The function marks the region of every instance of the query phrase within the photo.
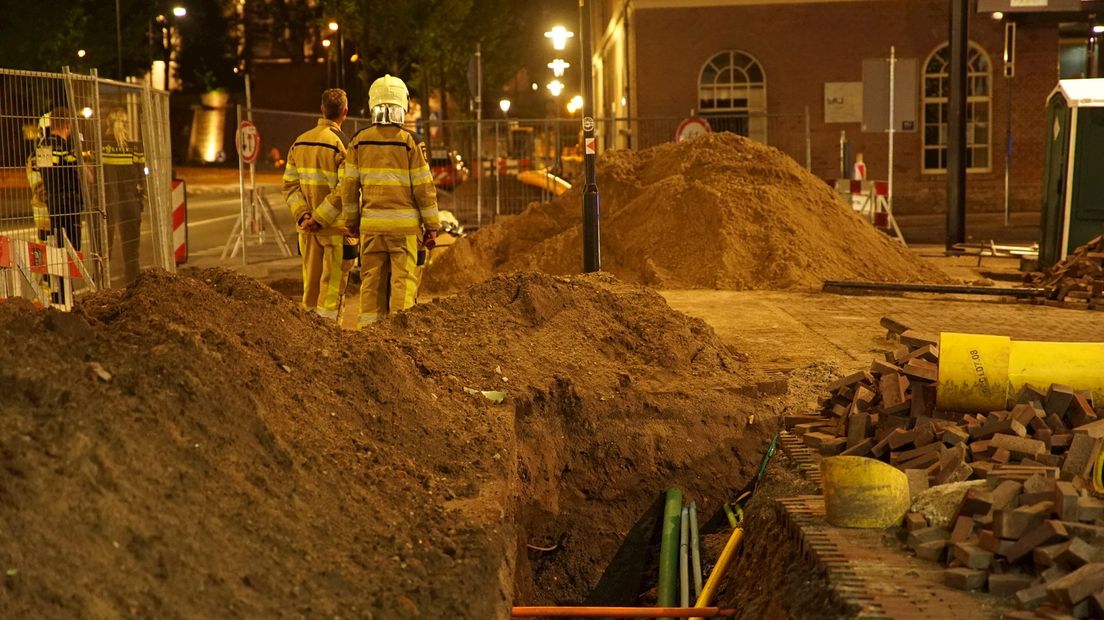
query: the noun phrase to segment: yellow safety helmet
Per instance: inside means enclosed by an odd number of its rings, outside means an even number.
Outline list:
[[[369,107],[374,108],[381,105],[399,105],[404,111],[408,106],[409,92],[405,83],[400,79],[387,74],[373,82],[369,90]]]

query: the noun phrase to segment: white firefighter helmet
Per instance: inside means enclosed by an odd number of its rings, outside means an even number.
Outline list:
[[[369,90],[369,104],[371,109],[373,124],[386,124],[403,125],[409,101],[409,90],[402,80],[387,74],[373,82]]]

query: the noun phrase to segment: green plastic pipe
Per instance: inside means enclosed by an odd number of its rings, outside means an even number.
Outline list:
[[[664,511],[661,526],[661,541],[659,563],[659,575],[657,591],[657,607],[677,607],[679,578],[678,576],[679,568],[680,526],[682,506],[682,492],[678,489],[672,487],[666,491]]]
[[[680,516],[680,537],[679,560],[680,595],[679,604],[683,607],[690,607],[689,555],[689,512],[687,507],[683,507]]]
[[[695,601],[699,595],[703,585],[702,568],[700,554],[700,541],[697,514],[696,503],[692,500],[689,506],[689,522],[691,550],[691,566],[693,581],[693,597]]]

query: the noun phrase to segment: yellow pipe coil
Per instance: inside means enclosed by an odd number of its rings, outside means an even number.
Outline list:
[[[951,333],[941,333],[940,340],[937,405],[941,410],[968,412],[985,412],[1005,409],[1027,382],[1044,389],[1055,383],[1071,386],[1079,390],[1091,390],[1096,399],[1104,398],[1104,343],[1014,341],[1004,336]]]
[[[874,459],[851,456],[835,456],[823,459],[821,463],[822,485],[825,503],[826,519],[832,526],[852,528],[883,528],[899,524],[910,506],[910,494],[907,475],[895,467]]]

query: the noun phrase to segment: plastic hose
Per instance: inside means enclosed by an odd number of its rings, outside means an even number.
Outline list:
[[[675,607],[677,598],[679,557],[679,537],[682,506],[682,493],[679,489],[671,487],[666,493],[665,504],[661,529],[661,542],[659,562],[659,575],[657,591],[657,607]]]
[[[941,333],[940,340],[937,407],[942,410],[966,412],[985,412],[1005,409],[1009,402],[1027,382],[1044,389],[1054,383],[1068,385],[1080,390],[1091,390],[1096,399],[1104,398],[1104,348],[1104,343],[1088,343],[1013,341],[1005,336]]]
[[[735,555],[743,536],[744,528],[736,528],[730,537],[696,602],[695,607],[707,607],[720,584],[722,578],[729,564]],[[700,615],[696,618],[704,618],[704,615]]]
[[[690,607],[689,556],[689,511],[687,507],[683,507],[681,511],[680,520],[679,576],[680,580],[680,593],[679,604],[683,607]]]
[[[703,608],[655,607],[577,607],[541,606],[525,607],[518,606],[512,608],[512,617],[517,618],[658,618],[662,617],[681,618],[696,616],[704,618],[725,617],[735,617],[738,610],[713,607]]]
[[[700,552],[700,539],[698,525],[696,503],[692,500],[689,507],[689,522],[691,545],[691,571],[693,579],[693,596],[695,601],[700,594],[703,586],[702,571]]]

